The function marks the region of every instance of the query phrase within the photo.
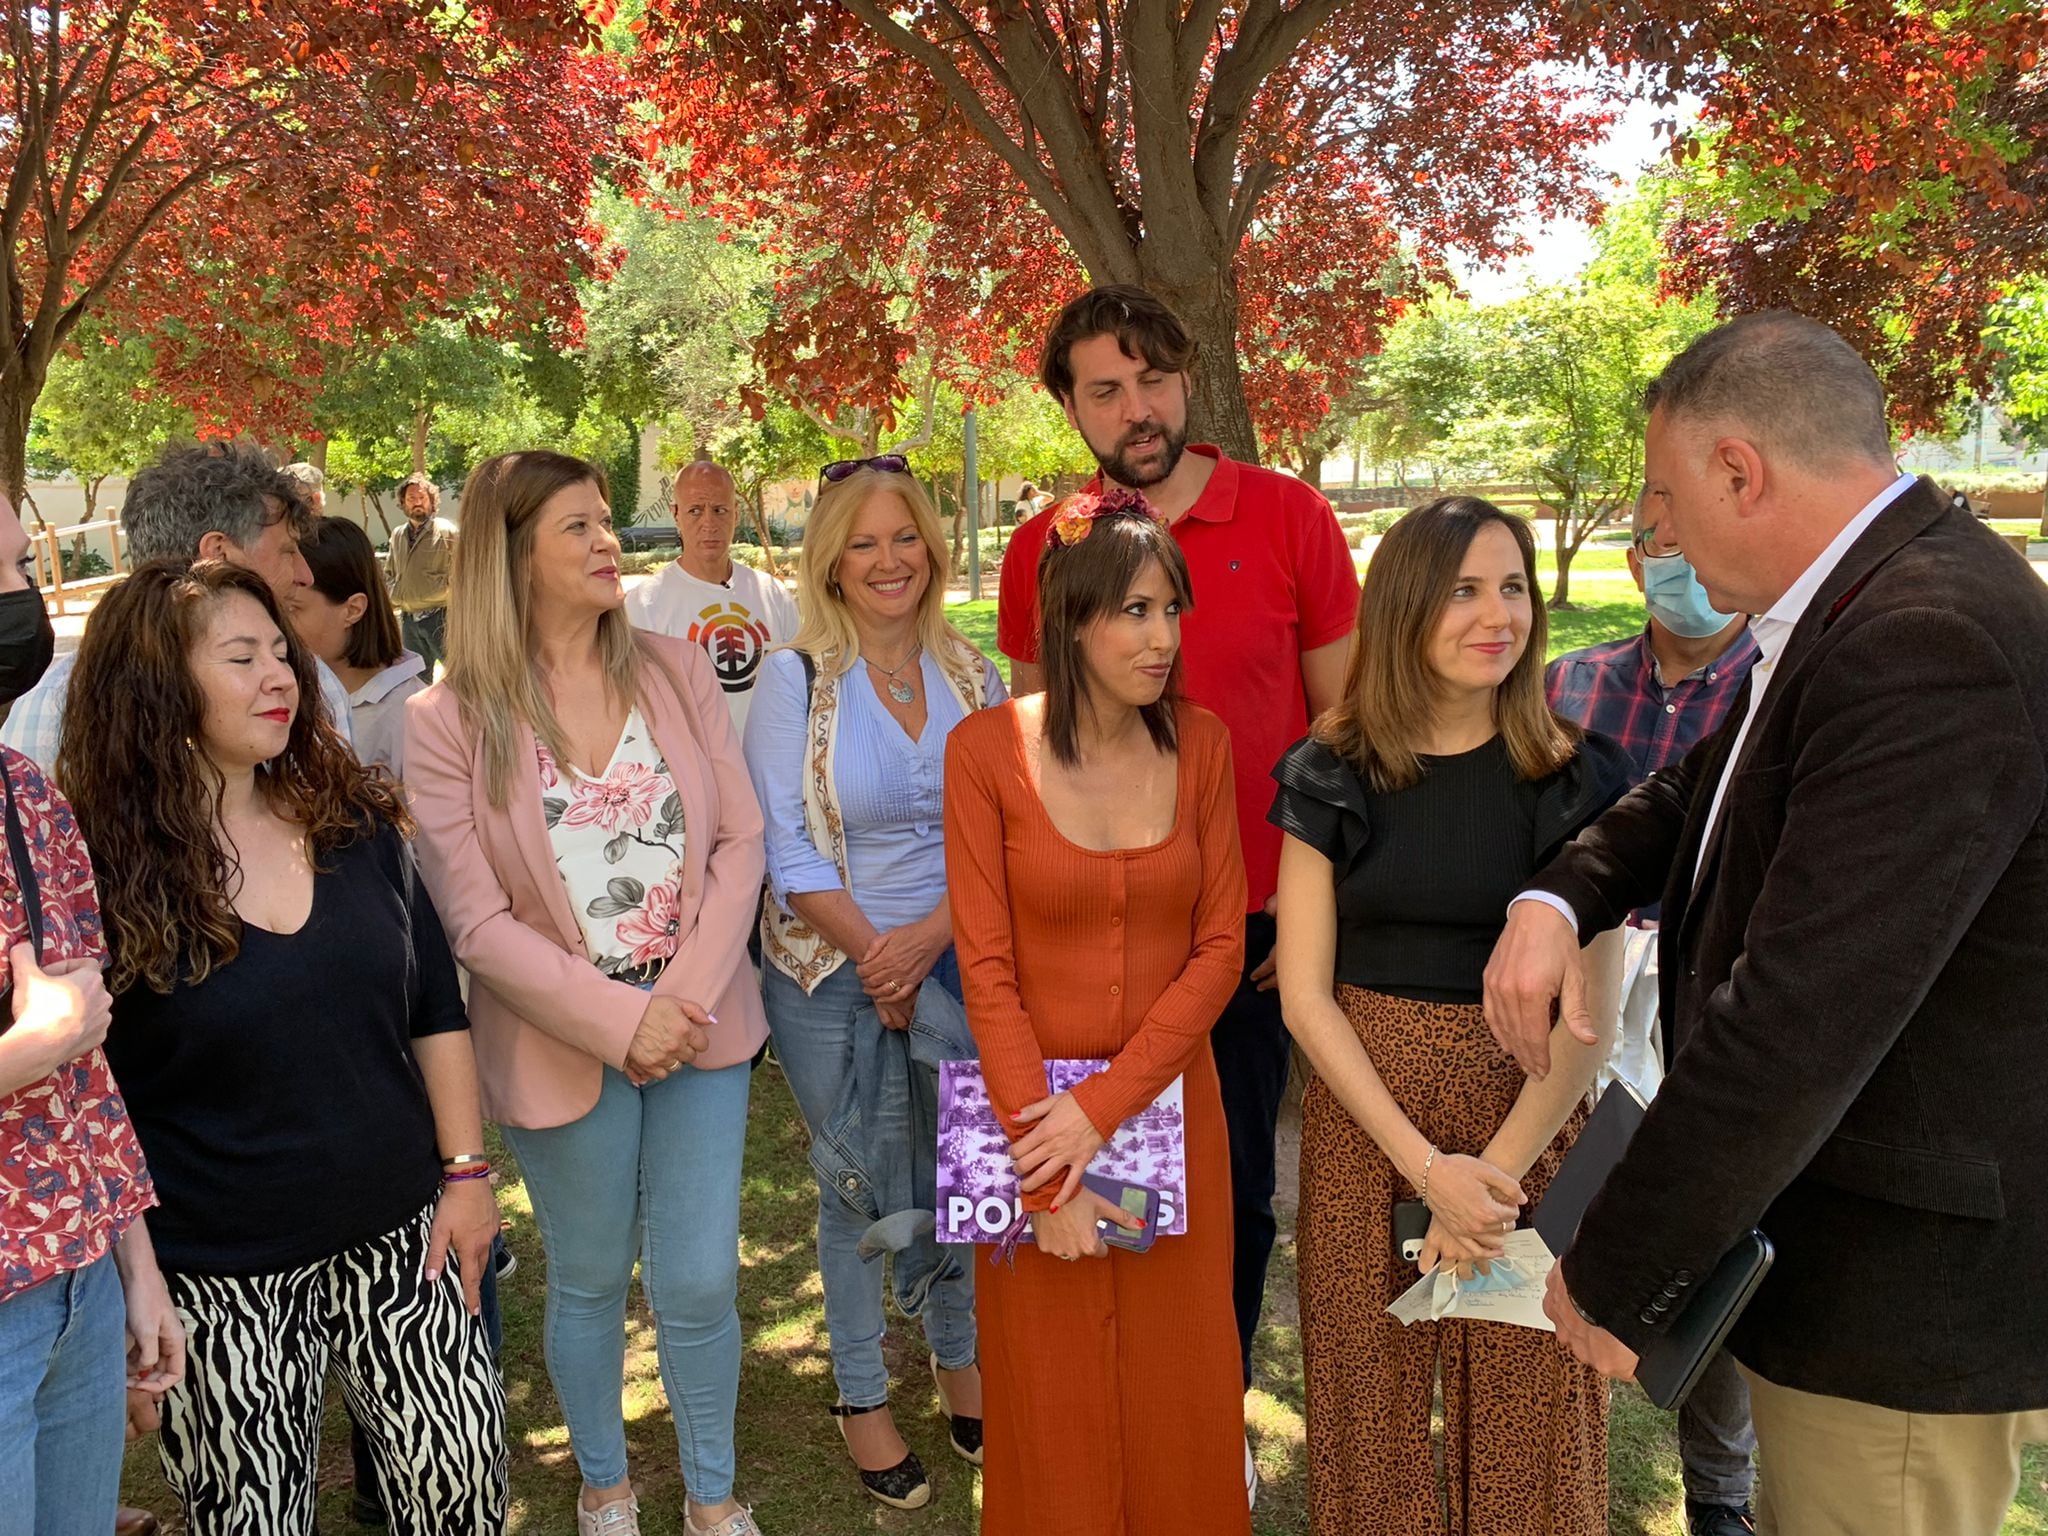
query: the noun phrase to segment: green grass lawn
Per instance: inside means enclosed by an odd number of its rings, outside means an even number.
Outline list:
[[[756,1076],[744,1181],[739,1311],[744,1342],[738,1430],[739,1496],[753,1505],[766,1536],[831,1536],[870,1531],[972,1536],[977,1526],[977,1475],[949,1452],[918,1331],[896,1318],[887,1342],[898,1424],[933,1476],[935,1499],[923,1512],[899,1513],[877,1506],[860,1490],[825,1408],[833,1399],[814,1246],[816,1193],[806,1157],[805,1133],[779,1069],[769,1065]],[[503,1287],[513,1500],[508,1530],[518,1536],[552,1536],[573,1528],[570,1510],[581,1486],[543,1361],[542,1328],[545,1263],[529,1203],[509,1155],[495,1147],[508,1177],[499,1194],[519,1268]],[[1264,1485],[1255,1521],[1255,1536],[1296,1536],[1307,1529],[1304,1434],[1293,1246],[1285,1236],[1275,1254],[1247,1414]],[[1616,1391],[1610,1443],[1610,1530],[1618,1536],[1684,1536],[1673,1416],[1654,1409],[1633,1387]],[[626,1409],[631,1464],[648,1536],[680,1536],[682,1497],[675,1440],[657,1373],[650,1323],[636,1293],[628,1327]],[[332,1536],[355,1529],[347,1519],[347,1423],[330,1401],[322,1457],[321,1529]],[[150,1444],[131,1449],[123,1499],[165,1516],[167,1532],[181,1530]],[[2006,1536],[2048,1534],[2048,1457],[2036,1450]]]

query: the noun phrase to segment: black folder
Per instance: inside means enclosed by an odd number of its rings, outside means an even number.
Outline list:
[[[1661,1408],[1675,1409],[1691,1391],[1762,1282],[1775,1254],[1763,1232],[1752,1229],[1686,1297],[1667,1330],[1656,1336],[1640,1355],[1636,1378],[1646,1395]],[[1646,1111],[1643,1102],[1625,1082],[1617,1079],[1603,1094],[1535,1211],[1532,1223],[1554,1255],[1564,1256],[1587,1208],[1625,1152]]]

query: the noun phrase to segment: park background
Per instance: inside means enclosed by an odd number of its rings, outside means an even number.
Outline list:
[[[1192,434],[1326,487],[1361,563],[1399,509],[1447,489],[1485,488],[1539,522],[1554,651],[1629,632],[1641,621],[1617,528],[1641,485],[1641,385],[1720,314],[1786,305],[1838,326],[1885,376],[1906,463],[1969,495],[2021,549],[2048,530],[2048,13],[2031,0],[1562,0],[1446,0],[1421,8],[1348,0],[492,0],[0,0],[8,105],[0,111],[0,484],[36,532],[67,646],[121,555],[115,522],[128,475],[172,440],[240,436],[325,468],[334,509],[387,538],[402,477],[430,474],[458,521],[460,481],[488,453],[549,445],[604,462],[639,575],[661,562],[669,470],[702,454],[731,466],[748,505],[740,557],[786,570],[822,462],[903,446],[949,522],[956,622],[990,648],[993,584],[1021,480],[1070,489],[1093,464],[1033,379],[1037,341],[1060,301],[1090,280],[1141,282],[1176,304],[1200,342]],[[863,1500],[822,1408],[830,1396],[801,1125],[773,1068],[757,1080],[745,1192],[740,1486],[771,1533],[972,1529],[972,1475],[946,1455],[917,1358],[898,1353],[900,1421],[940,1481],[934,1509],[898,1517]],[[516,1176],[500,1188],[520,1266],[505,1286],[516,1532],[563,1529],[577,1480],[540,1357],[541,1253]],[[1251,1405],[1264,1534],[1302,1529],[1301,1417],[1290,1247],[1281,1246]],[[1613,1529],[1680,1530],[1671,1423],[1626,1388],[1616,1394]],[[629,1411],[649,1531],[680,1528],[672,1442],[643,1320],[635,1316]],[[2048,1532],[2048,1471],[2034,1458],[2010,1532]],[[146,1447],[131,1458],[130,1499],[166,1511]]]

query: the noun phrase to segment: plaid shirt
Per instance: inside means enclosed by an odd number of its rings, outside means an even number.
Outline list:
[[[1546,670],[1546,693],[1552,710],[1618,742],[1633,760],[1635,784],[1673,763],[1722,723],[1760,653],[1747,625],[1716,661],[1668,686],[1660,681],[1646,631],[1631,637],[1582,649],[1557,658]],[[1655,906],[1637,913],[1638,920],[1655,921]]]

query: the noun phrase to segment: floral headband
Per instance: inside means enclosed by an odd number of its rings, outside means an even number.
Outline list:
[[[1098,518],[1123,513],[1132,513],[1157,520],[1158,514],[1141,493],[1124,487],[1115,487],[1098,493],[1082,492],[1068,498],[1055,511],[1048,537],[1052,543],[1061,547],[1071,548],[1087,538]]]

